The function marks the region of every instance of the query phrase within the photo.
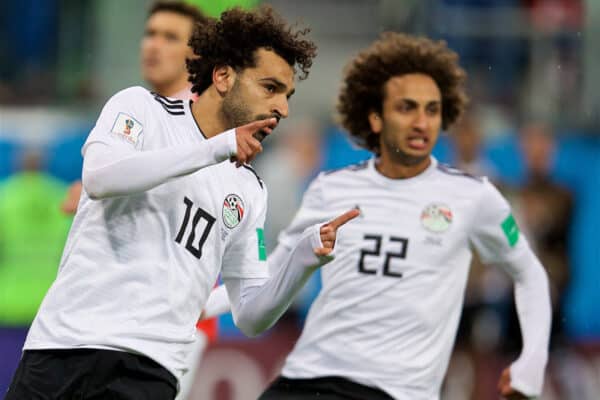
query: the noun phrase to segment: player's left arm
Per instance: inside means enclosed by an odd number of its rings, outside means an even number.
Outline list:
[[[551,308],[548,278],[544,268],[531,249],[526,239],[520,231],[511,213],[510,206],[494,186],[487,182],[477,210],[481,211],[470,238],[471,242],[485,263],[498,266],[505,270],[514,282],[514,293],[517,311],[522,333],[523,347],[519,358],[504,371],[498,384],[498,389],[501,395],[509,399],[522,399],[540,395],[542,390],[545,368],[547,362],[551,320]]]

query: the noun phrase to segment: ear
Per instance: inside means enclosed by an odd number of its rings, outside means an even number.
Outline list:
[[[377,134],[381,133],[383,126],[383,122],[381,117],[378,112],[372,111],[371,111],[368,116],[370,126],[372,131],[376,134]]]
[[[212,78],[213,84],[218,92],[223,95],[227,93],[232,88],[236,78],[236,72],[229,66],[217,66],[213,69]]]

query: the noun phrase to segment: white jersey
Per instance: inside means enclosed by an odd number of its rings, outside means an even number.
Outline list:
[[[195,324],[219,273],[225,278],[268,278],[262,233],[266,209],[266,188],[250,167],[237,168],[228,160],[169,181],[139,194],[93,200],[84,192],[66,244],[56,280],[48,292],[28,334],[24,349],[93,348],[121,350],[143,354],[155,360],[179,378],[186,368],[186,356],[195,334]],[[89,145],[100,143],[121,154],[158,150],[177,145],[194,145],[206,140],[192,116],[189,102],[162,97],[138,86],[117,93],[106,104],[83,149],[84,156]]]
[[[493,264],[530,251],[526,241],[519,233],[507,202],[487,180],[475,178],[440,164],[432,157],[432,163],[424,172],[414,178],[393,180],[385,177],[376,171],[373,160],[330,173],[322,173],[311,185],[293,222],[279,237],[280,245],[291,247],[305,227],[319,221],[326,221],[353,207],[360,207],[361,215],[339,231],[336,243],[336,258],[321,269],[322,289],[309,311],[302,334],[286,362],[281,375],[290,378],[306,378],[341,376],[362,384],[378,388],[398,399],[411,400],[437,400],[451,353],[459,319],[471,256],[471,248],[476,249],[483,261]]]

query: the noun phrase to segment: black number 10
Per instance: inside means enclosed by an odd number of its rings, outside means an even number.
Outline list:
[[[216,219],[200,207],[198,207],[192,220],[192,226],[185,245],[186,249],[197,258],[200,259],[202,255],[202,248],[205,242]],[[180,244],[186,231],[193,207],[193,203],[189,198],[185,197],[184,202],[186,206],[185,216],[179,231],[175,240],[176,243]],[[196,237],[196,229],[201,218],[207,221],[206,225],[196,247],[194,244]]]

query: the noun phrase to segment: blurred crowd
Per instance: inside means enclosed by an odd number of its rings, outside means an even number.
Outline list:
[[[600,394],[600,239],[600,126],[594,123],[596,115],[585,112],[590,100],[584,76],[586,57],[586,12],[598,12],[590,0],[470,0],[408,1],[402,11],[395,1],[373,1],[381,12],[381,29],[401,29],[445,39],[459,54],[469,74],[471,102],[469,114],[441,138],[434,153],[438,159],[476,176],[488,176],[512,202],[516,220],[548,272],[554,309],[549,370],[543,399],[597,399]],[[83,104],[102,104],[92,66],[94,59],[87,50],[94,40],[90,33],[96,2],[45,0],[0,3],[0,35],[11,38],[0,45],[0,178],[0,354],[0,394],[6,388],[21,350],[23,336],[56,272],[72,217],[61,212],[69,183],[80,178],[82,164],[80,149],[94,121],[84,111],[75,118],[60,118],[39,107],[66,103],[71,113]],[[509,279],[497,270],[473,261],[458,338],[444,390],[444,400],[492,398],[498,369],[504,360],[514,358],[521,344]],[[272,250],[279,232],[292,218],[308,182],[320,171],[337,168],[368,158],[369,153],[355,149],[331,120],[319,115],[291,120],[264,143],[265,151],[255,162],[257,170],[270,189],[266,241]],[[287,350],[319,288],[318,275],[307,285],[292,310],[272,335],[284,335],[282,351]],[[243,341],[227,316],[220,320],[224,342]],[[284,353],[269,360],[269,371],[261,379],[269,379]],[[274,0],[273,4],[293,9],[290,2]],[[90,116],[98,113],[98,107],[91,106]],[[28,132],[21,136],[21,127],[26,125]]]

